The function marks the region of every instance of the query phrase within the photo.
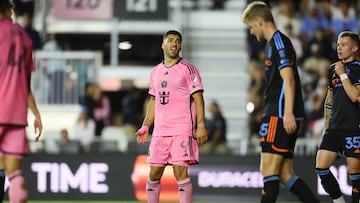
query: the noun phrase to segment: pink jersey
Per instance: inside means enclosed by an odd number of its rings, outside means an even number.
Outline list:
[[[9,20],[1,20],[0,23],[0,95],[1,101],[0,124],[23,125],[27,125],[27,118],[28,100],[30,73],[35,70],[32,57],[32,43],[31,39],[21,26],[13,23]]]
[[[180,61],[171,67],[165,67],[164,63],[161,63],[153,68],[150,79],[150,83],[149,94],[155,97],[155,116],[153,136],[193,135],[196,121],[196,113],[195,104],[191,97],[192,94],[198,91],[203,91],[203,87],[200,75],[196,67],[185,59],[181,59]]]

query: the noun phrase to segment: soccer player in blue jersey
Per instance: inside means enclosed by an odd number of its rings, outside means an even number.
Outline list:
[[[265,53],[265,73],[266,77],[265,102],[261,127],[259,132],[261,148],[262,147],[260,169],[263,177],[264,185],[262,192],[261,203],[275,203],[279,192],[279,184],[281,183],[295,195],[304,203],[319,203],[319,201],[304,181],[294,174],[293,167],[293,162],[294,150],[300,123],[304,115],[304,109],[299,76],[296,63],[296,55],[293,47],[288,37],[277,30],[271,11],[267,4],[261,1],[254,1],[248,5],[243,13],[242,18],[243,22],[248,26],[250,33],[256,37],[259,41],[263,39],[267,41]]]
[[[352,203],[359,203],[360,195],[360,110],[358,100],[360,93],[360,62],[358,59],[360,51],[360,39],[358,34],[353,32],[344,31],[338,35],[337,44],[338,61],[330,66],[328,77],[328,90],[324,107],[324,115],[325,121],[324,130],[324,135],[317,154],[316,163],[316,172],[321,179],[321,183],[324,189],[332,198],[334,203],[345,203],[339,184],[332,173],[329,169],[330,167],[338,157],[339,154],[346,156],[346,160],[348,171],[352,184]]]

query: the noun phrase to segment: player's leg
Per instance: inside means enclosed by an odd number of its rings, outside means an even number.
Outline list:
[[[348,167],[348,171],[350,178],[350,179],[352,182],[352,203],[359,203],[360,201],[360,158],[358,157],[347,157],[346,159]]]
[[[159,203],[160,191],[161,189],[160,180],[163,174],[165,167],[166,166],[150,166],[150,170],[149,177],[147,181],[146,187],[146,191],[148,199],[148,203]]]
[[[6,176],[4,168],[3,160],[3,156],[4,155],[0,154],[0,202],[2,203],[4,198],[4,188]]]
[[[173,163],[173,169],[174,175],[177,181],[178,187],[178,191],[180,203],[192,203],[192,184],[190,180],[189,173],[188,174],[189,167],[187,163],[185,162],[177,162]]]
[[[146,186],[146,191],[148,199],[148,203],[159,203],[160,193],[161,188],[160,185],[160,181],[164,171],[165,167],[168,162],[169,152],[169,143],[171,142],[171,138],[169,137],[165,137],[153,136],[149,147],[149,154],[147,160],[150,164],[150,171]]]
[[[275,203],[279,193],[280,173],[284,158],[284,152],[288,151],[289,146],[287,146],[289,142],[285,142],[289,137],[286,133],[283,127],[283,120],[276,116],[271,116],[269,117],[263,117],[262,122],[259,133],[260,137],[260,142],[262,153],[261,152],[260,168],[263,178],[264,186],[262,192],[261,203]]]
[[[316,170],[315,170],[321,180],[321,184],[324,189],[330,196],[333,200],[334,203],[345,203],[345,201],[341,192],[340,187],[338,182],[330,170],[330,166],[331,166],[338,156],[338,153],[332,151],[321,149],[317,151],[316,162]]]
[[[8,195],[9,195],[9,199],[11,203],[23,203],[27,202],[28,197],[28,193],[25,182],[25,179],[22,173],[21,167],[22,163],[22,157],[10,155],[4,155],[3,160],[4,160],[5,170],[9,180],[10,184]]]
[[[170,146],[171,152],[171,161],[169,162],[173,164],[173,169],[174,175],[177,181],[178,187],[178,191],[180,203],[192,203],[192,194],[193,190],[191,181],[189,175],[189,165],[196,163],[198,163],[199,157],[199,146],[193,136],[174,136],[171,147]]]
[[[316,156],[316,172],[321,180],[321,184],[324,189],[330,196],[333,200],[334,203],[346,203],[343,196],[338,182],[330,170],[330,167],[339,156],[339,152],[343,152],[344,140],[346,139],[342,135],[336,132],[329,130],[327,130],[323,137]]]
[[[288,158],[284,160],[280,174],[280,180],[283,185],[285,185],[285,189],[286,188],[296,196],[298,197],[301,202],[306,203],[318,203],[320,202],[313,192],[310,189],[306,183],[299,177],[295,175],[294,176],[293,167],[293,160]]]
[[[6,176],[5,171],[5,167],[3,161],[3,155],[4,154],[0,153],[0,202],[2,203],[4,198],[4,188]],[[6,131],[6,127],[4,126],[0,126],[0,137],[2,137],[5,133]],[[0,149],[1,147],[3,145],[0,145]]]
[[[3,161],[5,172],[8,178],[10,183],[8,195],[9,195],[9,199],[11,203],[19,203],[26,202],[28,197],[28,192],[26,188],[26,185],[24,177],[22,173],[22,154],[28,154],[29,150],[28,141],[27,142],[25,127],[18,127],[7,127],[6,132],[2,138],[1,148],[4,152],[3,157]]]
[[[278,196],[279,190],[280,177],[279,176],[281,166],[283,161],[283,157],[282,156],[278,154],[266,153],[262,152],[264,153],[261,153],[260,168],[263,178],[264,186],[262,190],[262,192],[261,203],[275,203]]]

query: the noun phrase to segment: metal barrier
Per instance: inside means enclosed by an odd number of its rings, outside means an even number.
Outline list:
[[[98,75],[99,69],[102,65],[102,52],[86,51],[66,51],[54,52],[36,51],[34,54],[34,62],[37,70],[32,75],[31,87],[35,98],[39,104],[78,104],[79,98],[83,96],[85,92],[85,84],[88,82],[98,82]]]

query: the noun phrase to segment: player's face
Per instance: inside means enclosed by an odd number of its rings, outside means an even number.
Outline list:
[[[339,37],[337,43],[337,50],[338,58],[343,61],[346,62],[352,61],[352,60],[356,59],[356,54],[358,50],[358,48],[355,44],[351,39],[352,38],[348,37],[344,36],[346,37]]]
[[[250,31],[250,34],[256,37],[258,41],[259,41],[263,39],[264,39],[263,29],[262,31],[261,27],[261,23],[259,18],[257,18],[257,19],[246,22],[246,24],[248,27]]]
[[[165,57],[168,57],[172,59],[176,59],[179,55],[179,53],[181,49],[181,41],[179,36],[177,35],[169,34],[163,41],[162,45],[162,49],[163,49]]]

